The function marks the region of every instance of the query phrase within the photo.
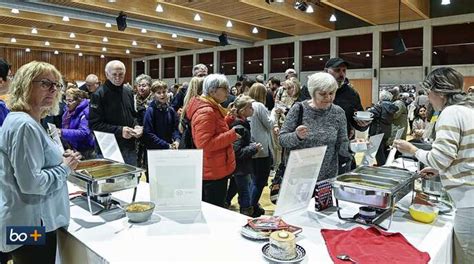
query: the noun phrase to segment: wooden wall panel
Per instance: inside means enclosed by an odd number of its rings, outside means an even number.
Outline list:
[[[474,86],[474,76],[464,76],[464,87],[466,91],[470,86]]]
[[[371,106],[372,102],[372,80],[370,79],[350,79],[351,83],[358,92],[360,96],[361,102],[364,109],[367,107]]]
[[[24,49],[20,49],[0,47],[0,58],[6,59],[12,66],[13,73],[15,73],[18,68],[25,64],[34,60],[44,61],[54,65],[63,75],[64,80],[68,81],[72,81],[76,80],[81,81],[85,80],[86,76],[92,73],[97,75],[102,84],[106,79],[105,74],[105,66],[108,61],[116,59],[120,60],[125,64],[127,72],[125,79],[125,82],[131,82],[132,59],[128,58],[121,58],[107,57],[101,60],[100,56],[83,54],[85,55],[81,57],[76,53],[61,53],[55,56],[53,52],[33,50],[27,53]]]

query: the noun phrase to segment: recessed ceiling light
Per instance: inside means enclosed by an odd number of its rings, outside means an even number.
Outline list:
[[[126,49],[125,53],[128,54],[130,54],[130,50],[128,49]]]
[[[102,39],[103,42],[108,42],[108,38],[107,37],[103,37],[103,41]]]
[[[137,42],[134,40],[133,39],[132,44],[133,46],[137,46]]]
[[[213,67],[213,64],[209,64],[210,67]]]
[[[194,21],[201,21],[201,18],[199,14],[195,14],[194,19]]]
[[[333,13],[330,17],[329,21],[332,22],[336,22],[337,20],[336,16],[335,16]]]
[[[30,52],[31,51],[30,48],[26,48],[25,51],[26,52]]]
[[[312,58],[311,54],[310,56],[308,56],[309,59],[313,59]]]
[[[259,66],[263,66],[263,64],[261,63],[259,63]]]
[[[314,13],[314,10],[311,4],[308,4],[308,6],[305,12],[308,13]]]
[[[162,4],[158,4],[155,10],[155,11],[160,13],[164,11],[162,6],[160,5]]]
[[[70,20],[68,16],[67,16],[63,16],[62,20],[65,22],[71,21]]]
[[[361,52],[358,52],[355,54],[360,55],[361,55]]]
[[[172,38],[177,38],[177,34],[173,33],[172,36]]]
[[[435,51],[432,52],[434,53],[432,54],[437,55],[437,52]]]
[[[55,55],[58,55],[59,53],[56,49],[54,52]]]
[[[143,28],[141,29],[141,33],[147,33],[147,29]]]
[[[105,52],[107,51],[107,48],[106,47],[102,47],[102,51]]]
[[[323,58],[318,59],[321,61],[323,61]]]
[[[441,5],[449,5],[451,3],[450,0],[442,0],[441,3]]]
[[[254,27],[252,30],[253,35],[254,34],[257,34],[259,32],[257,27]]]
[[[101,53],[100,58],[104,58],[106,57],[102,54]]]
[[[226,27],[230,28],[234,26],[233,25],[231,21],[229,20],[228,19],[226,26]]]
[[[370,57],[370,54],[368,53],[367,52],[366,57]]]
[[[75,38],[75,36],[76,38],[75,33],[70,33],[69,37],[71,38]]]
[[[203,38],[198,38],[198,42],[203,42]]]
[[[32,28],[31,33],[33,34],[37,34],[38,32],[36,28]]]
[[[162,48],[162,45],[161,44],[157,44],[157,46],[156,47],[160,49]]]
[[[76,44],[75,47],[76,49],[80,49],[80,45],[78,44]]]
[[[231,68],[235,70],[237,68],[234,66]]]
[[[112,28],[111,23],[106,23],[105,26],[107,28],[111,28],[111,26]]]
[[[251,64],[253,63],[250,61],[248,61],[249,66]]]
[[[78,56],[82,57],[83,55],[84,54],[80,52],[79,54],[78,52]]]
[[[19,12],[19,10],[14,8],[15,9],[11,9],[11,13],[18,14]]]
[[[11,38],[11,42],[14,43],[16,43],[16,41],[17,43],[16,38]]]
[[[280,62],[283,64],[285,64],[285,61]]]
[[[45,41],[44,45],[46,46],[50,46],[50,45],[49,41]]]

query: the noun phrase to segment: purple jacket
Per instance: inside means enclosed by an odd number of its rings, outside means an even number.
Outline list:
[[[69,124],[68,129],[64,129],[64,127],[67,127],[67,121],[66,119],[69,112],[66,105],[64,113],[62,117],[62,121],[61,138],[65,141],[74,149],[80,152],[89,150],[94,149],[95,145],[95,141],[92,132],[89,128],[89,99],[84,99],[76,108],[73,112],[69,120]]]

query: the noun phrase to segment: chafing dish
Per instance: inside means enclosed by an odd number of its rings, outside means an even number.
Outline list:
[[[68,180],[79,187],[84,190],[88,201],[89,211],[93,214],[98,214],[104,209],[108,209],[114,204],[114,200],[111,197],[111,193],[118,191],[134,188],[134,191],[132,201],[135,201],[136,192],[136,188],[139,183],[141,174],[144,170],[140,168],[106,159],[95,159],[91,160],[81,161],[75,171],[69,176]],[[91,200],[102,207],[103,209],[96,212],[92,212]]]
[[[338,215],[340,219],[349,220],[354,220],[354,217],[349,218],[341,216],[339,204],[339,200],[355,203],[376,208],[378,212],[382,212],[372,223],[376,223],[384,218],[388,214],[393,212],[396,203],[411,191],[413,190],[416,173],[410,172],[406,170],[395,168],[379,167],[361,166],[353,171],[345,174],[339,175],[333,183],[333,189],[334,195],[338,209]],[[385,229],[389,229],[391,222],[391,218],[387,228],[380,226]]]

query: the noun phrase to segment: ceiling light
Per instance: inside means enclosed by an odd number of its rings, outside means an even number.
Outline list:
[[[432,54],[437,55],[437,52],[435,51],[432,52],[434,53]]]
[[[162,6],[160,5],[162,4],[158,4],[155,10],[155,11],[160,13],[164,11]]]
[[[107,37],[103,37],[103,41],[102,39],[103,42],[108,42],[108,38]]]
[[[144,28],[142,28],[141,31],[141,33],[147,33],[147,30]]]
[[[194,17],[194,21],[201,21],[201,18],[199,14],[196,14]]]
[[[25,51],[26,52],[30,52],[31,51],[30,48],[26,48]]]
[[[251,64],[253,63],[250,61],[248,61],[249,66]]]
[[[115,0],[108,0],[109,3],[115,3],[117,1]]]
[[[137,42],[134,40],[133,39],[132,44],[133,46],[137,46]]]
[[[213,67],[213,64],[209,64],[210,67]]]
[[[63,16],[62,20],[65,22],[71,21],[70,20],[68,16],[67,16]]]
[[[310,59],[312,59],[312,56],[310,55],[307,57]]]
[[[18,14],[19,12],[19,10],[17,9],[11,9],[11,13]]]
[[[368,53],[367,52],[366,57],[370,57],[370,54]]]
[[[252,30],[253,35],[254,34],[257,34],[259,32],[257,27],[254,27]]]
[[[259,66],[263,66],[263,64],[261,63],[259,63]]]
[[[234,66],[231,68],[235,70],[237,68]]]
[[[100,58],[104,58],[106,57],[102,54],[101,53]]]
[[[321,61],[323,61],[323,58],[318,59]]]
[[[75,47],[76,49],[80,49],[80,45],[78,44],[76,44]]]
[[[50,46],[50,45],[49,41],[45,41],[44,45],[46,46]]]
[[[84,54],[80,52],[79,54],[78,52],[78,56],[82,57],[83,55]]]
[[[16,41],[17,43],[16,38],[11,38],[11,42],[14,43],[16,43]]]
[[[358,52],[355,54],[360,55],[361,55],[361,52]]]
[[[70,33],[69,37],[71,38],[75,38],[75,36],[76,38],[75,33]]]
[[[130,54],[130,50],[128,49],[126,49],[125,53],[128,54]]]
[[[231,21],[229,20],[228,19],[226,26],[226,27],[231,28],[233,25]]]
[[[285,64],[285,61],[280,62],[283,64]]]
[[[441,5],[449,5],[451,3],[450,0],[442,0],[441,3]]]
[[[107,51],[107,48],[106,47],[102,47],[102,51],[105,52]]]
[[[172,38],[177,38],[177,34],[173,33],[172,36]]]
[[[33,34],[37,34],[38,32],[36,28],[32,28],[31,33]]]
[[[275,2],[280,3],[284,3],[286,1],[282,0],[275,0]]]
[[[314,13],[314,9],[313,9],[312,5],[309,4],[305,12],[308,13]]]
[[[107,28],[111,28],[111,26],[112,28],[111,23],[106,23],[105,26]]]
[[[160,49],[162,48],[162,45],[161,44],[157,44],[157,46],[156,47]]]
[[[54,53],[56,55],[60,54],[59,53],[58,50],[55,50]]]
[[[330,17],[329,21],[332,22],[336,22],[337,20],[336,16],[335,16],[333,13]]]
[[[203,42],[203,38],[198,38],[198,42]]]

